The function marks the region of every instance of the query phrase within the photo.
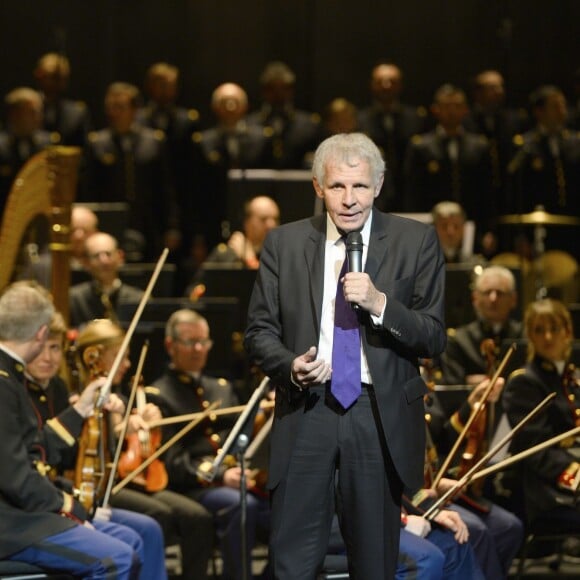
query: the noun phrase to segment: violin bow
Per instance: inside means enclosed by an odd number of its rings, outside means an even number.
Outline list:
[[[493,465],[479,471],[473,475],[472,480],[487,476],[502,470],[536,453],[554,445],[565,439],[572,437],[575,437],[580,434],[580,426],[578,426],[546,440],[501,461]]]
[[[204,413],[199,411],[192,413],[163,418],[147,422],[150,429],[167,425],[186,422],[197,418]],[[240,413],[245,410],[247,405],[237,405],[239,406],[228,407],[221,409],[217,409],[214,414],[217,416],[227,416],[227,415]],[[264,410],[269,409],[275,406],[275,401],[266,401],[261,403],[261,408]]]
[[[498,366],[485,391],[477,405],[475,405],[463,429],[457,438],[451,450],[445,459],[441,467],[436,475],[432,485],[432,489],[436,488],[438,483],[447,471],[451,462],[455,456],[467,433],[473,423],[482,411],[492,390],[516,348],[516,344],[514,342],[507,351],[504,357]]]
[[[105,492],[103,498],[103,505],[108,507],[113,484],[117,471],[119,461],[128,426],[129,419],[131,414],[137,390],[140,380],[149,345],[148,341],[145,341],[141,351],[128,402],[126,406],[125,415],[121,424],[121,428],[116,446],[115,453]]]
[[[432,519],[441,508],[440,507],[452,497],[457,491],[471,482],[474,474],[484,465],[519,432],[522,428],[545,408],[555,398],[556,393],[552,392],[546,397],[535,407],[489,451],[459,480],[436,501],[422,516],[428,519]]]
[[[138,475],[143,471],[154,461],[164,453],[168,449],[210,414],[215,409],[221,404],[221,399],[209,405],[203,412],[196,414],[197,416],[147,458],[135,469],[122,480],[113,487],[112,494],[116,494],[127,485]]]
[[[169,252],[168,248],[165,248],[160,257],[153,272],[146,289],[137,308],[132,320],[125,334],[123,341],[111,368],[108,374],[106,382],[101,389],[95,405],[96,409],[100,409],[104,403],[110,391],[114,377],[116,374],[128,348],[130,341],[144,309],[151,295],[154,286],[158,278]]]

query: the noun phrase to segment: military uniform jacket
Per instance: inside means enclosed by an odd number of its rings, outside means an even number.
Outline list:
[[[45,131],[36,131],[30,139],[23,140],[25,143],[26,154],[20,147],[17,139],[11,134],[7,132],[0,132],[0,217],[2,212],[14,180],[17,174],[28,159],[49,145],[54,144],[58,142],[58,136],[54,140],[54,136]]]
[[[457,137],[458,157],[455,163],[451,160],[448,150],[449,140],[436,131],[416,136],[410,142],[405,162],[406,200],[406,210],[414,212],[429,212],[436,203],[446,200],[452,200],[461,203],[469,218],[475,220],[479,226],[485,223],[494,213],[494,204],[491,198],[491,180],[489,147],[485,136],[464,132]]]
[[[521,322],[509,319],[499,333],[495,334],[491,326],[478,320],[462,326],[449,333],[447,347],[441,358],[441,369],[443,373],[443,384],[465,384],[466,375],[477,374],[487,374],[487,361],[480,351],[481,344],[484,339],[494,339],[498,347],[503,339],[516,339],[522,337],[522,327]]]
[[[525,368],[512,373],[504,389],[503,398],[503,406],[512,427],[552,392],[557,393],[553,402],[515,436],[510,446],[510,452],[514,454],[575,427],[580,413],[580,399],[577,386],[564,387],[562,378],[552,363],[537,357],[533,361],[527,364]],[[534,454],[523,460],[520,465],[525,497],[527,515],[530,520],[561,505],[574,505],[574,495],[557,488],[558,477],[573,462],[579,459],[570,452],[574,441],[564,441],[559,444]]]
[[[84,147],[91,125],[90,112],[85,102],[68,99],[61,99],[53,104],[45,104],[45,111],[44,126],[45,130],[59,135],[59,142],[64,145]]]
[[[221,418],[216,416],[206,419],[170,448],[163,459],[167,469],[171,489],[180,492],[202,491],[205,487],[198,482],[197,469],[203,461],[213,461],[237,418],[236,414]],[[220,408],[236,406],[238,401],[231,384],[223,378],[218,379],[202,375],[198,381],[189,374],[169,368],[147,391],[148,400],[159,407],[164,417],[170,417],[203,411],[208,405],[216,401],[221,401]],[[164,430],[164,440],[168,439],[181,429],[186,423],[166,426]],[[226,467],[222,464],[220,472],[216,475],[215,482],[220,482]]]
[[[69,295],[70,317],[70,323],[72,327],[76,327],[91,320],[101,318],[111,318],[105,307],[101,298],[101,294],[95,281],[88,281],[72,286],[70,289]],[[110,296],[111,304],[116,315],[117,308],[121,305],[139,303],[144,293],[140,288],[135,287],[122,283]]]
[[[380,107],[374,105],[360,111],[358,117],[359,129],[370,137],[382,151],[387,165],[386,179],[391,176],[391,180],[386,182],[386,186],[390,187],[392,191],[385,191],[386,196],[394,203],[397,208],[402,207],[402,197],[404,189],[404,180],[403,169],[406,151],[412,137],[427,130],[427,111],[423,108],[400,104],[394,110],[391,115],[392,125],[392,130],[388,130],[385,121],[386,115]],[[391,203],[389,210],[394,209]]]
[[[315,150],[321,140],[321,131],[320,118],[317,114],[292,108],[279,115],[279,121],[281,125],[281,131],[276,129],[277,124],[276,113],[265,109],[252,113],[246,117],[249,125],[261,126],[269,128],[272,134],[272,138],[270,142],[271,147],[270,166],[263,166],[275,169],[304,169],[309,166],[307,156]]]
[[[148,255],[145,260],[156,258],[156,251],[160,244],[160,237],[168,226],[173,200],[173,187],[169,169],[165,139],[162,132],[139,126],[135,126],[127,136],[130,150],[124,150],[120,137],[107,128],[89,135],[85,158],[85,169],[79,202],[127,202],[130,208],[128,228],[132,228],[142,233],[148,242]]]
[[[0,462],[4,472],[0,480],[0,558],[4,558],[21,550],[35,542],[68,529],[76,524],[70,519],[62,517],[59,513],[63,506],[63,493],[55,487],[42,472],[47,464],[60,462],[60,453],[73,445],[82,428],[83,418],[71,407],[43,428],[28,397],[24,382],[23,365],[4,352],[0,350],[0,395],[2,402],[0,406]]]

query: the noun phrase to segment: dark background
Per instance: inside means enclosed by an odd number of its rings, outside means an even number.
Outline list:
[[[102,101],[105,88],[111,81],[124,80],[141,86],[147,65],[162,59],[177,65],[182,70],[180,104],[200,109],[205,125],[213,123],[207,108],[212,90],[221,82],[234,81],[245,87],[255,107],[259,96],[258,77],[267,60],[284,59],[297,73],[297,106],[318,111],[335,96],[344,96],[360,106],[367,104],[369,71],[378,59],[386,58],[399,64],[405,75],[405,101],[417,104],[428,104],[435,88],[448,81],[467,87],[472,74],[484,68],[498,68],[505,74],[510,103],[523,105],[531,89],[545,82],[556,83],[570,94],[572,72],[580,66],[579,0],[376,0],[109,0],[2,0],[0,7],[0,52],[4,64],[0,82],[0,95],[19,85],[32,85],[32,67],[41,53],[62,49],[71,59],[72,75],[69,95],[89,102],[98,129],[103,124]]]

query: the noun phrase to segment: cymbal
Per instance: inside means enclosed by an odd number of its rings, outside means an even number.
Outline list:
[[[544,283],[547,287],[560,286],[567,283],[572,280],[578,271],[578,264],[574,257],[564,251],[552,250],[544,253],[541,257],[537,258],[534,264],[534,268],[537,273],[541,275]]]
[[[499,223],[512,224],[539,225],[576,225],[580,224],[580,218],[572,216],[551,214],[542,210],[537,210],[530,213],[522,214],[510,214],[498,217]]]

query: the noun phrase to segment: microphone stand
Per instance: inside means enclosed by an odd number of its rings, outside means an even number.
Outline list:
[[[269,381],[269,377],[265,377],[253,393],[240,416],[234,425],[227,438],[222,448],[211,465],[208,470],[198,471],[198,475],[209,482],[213,481],[219,467],[223,462],[227,454],[231,454],[231,450],[237,448],[239,451],[239,459],[241,471],[240,487],[241,551],[241,559],[243,575],[243,580],[247,580],[247,532],[246,528],[247,510],[247,482],[245,472],[245,461],[244,454],[249,441],[248,436],[242,432],[246,426],[248,419],[257,409],[262,398],[267,389]]]
[[[247,532],[246,528],[247,514],[247,479],[245,473],[246,464],[245,463],[245,451],[249,441],[248,435],[240,433],[237,439],[238,456],[241,471],[240,488],[240,544],[241,554],[242,576],[242,580],[247,580],[248,576],[247,542]]]

